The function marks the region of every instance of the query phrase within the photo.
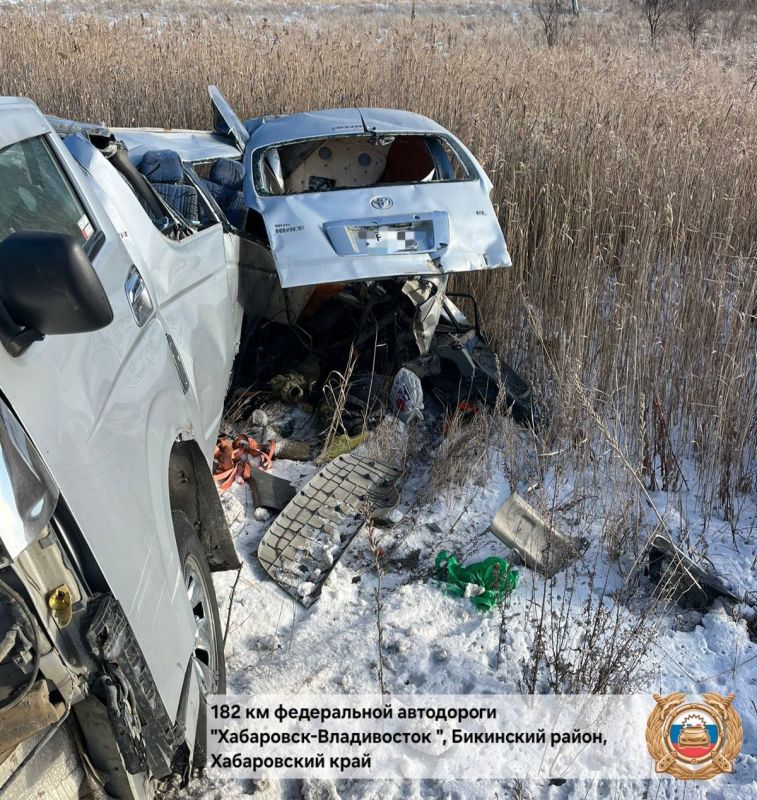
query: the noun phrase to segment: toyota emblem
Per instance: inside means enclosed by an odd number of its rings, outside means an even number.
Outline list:
[[[391,198],[384,196],[379,196],[372,198],[370,202],[372,207],[379,210],[387,210],[393,206],[393,202]]]

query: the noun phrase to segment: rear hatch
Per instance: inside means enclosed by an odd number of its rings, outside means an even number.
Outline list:
[[[470,152],[451,134],[429,119],[409,112],[386,109],[337,109],[302,113],[284,117],[262,118],[242,123],[217,87],[210,86],[215,132],[230,137],[244,154],[244,192],[246,205],[262,215],[281,284],[285,288],[335,282],[471,271],[510,266],[511,262],[497,217],[489,196],[492,184]],[[381,166],[376,159],[359,169],[343,153],[337,172],[324,176],[311,174],[299,187],[285,186],[280,158],[268,166],[280,169],[281,184],[276,192],[266,191],[263,169],[265,154],[285,148],[311,148],[310,156],[316,160],[321,147],[335,143],[338,158],[339,143],[352,140],[371,138],[364,151],[347,147],[347,151],[359,159],[368,155],[380,158],[382,149],[388,153],[396,139],[402,143],[408,164],[413,158],[414,142],[428,141],[428,155],[436,169],[428,175],[416,158],[403,177],[403,159],[387,157]],[[328,168],[327,160],[321,160],[315,171]],[[389,180],[386,171],[392,169],[396,173]]]
[[[488,195],[478,181],[452,184],[421,184],[350,190],[261,198],[261,210],[282,286],[290,287],[331,282],[469,271],[511,265],[504,239]],[[375,209],[376,204],[386,205],[384,210]]]
[[[283,288],[337,282],[479,270],[511,265],[505,241],[489,196],[491,184],[471,154],[443,128],[420,132],[392,119],[393,130],[366,128],[367,111],[349,109],[339,112],[314,112],[257,124],[252,131],[245,152],[245,198],[247,206],[261,213]],[[275,141],[275,136],[291,131],[292,139]],[[383,112],[409,117],[411,122],[422,118],[402,112]]]

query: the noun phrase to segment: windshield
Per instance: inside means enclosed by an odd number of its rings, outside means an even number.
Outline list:
[[[259,193],[265,195],[286,195],[413,183],[467,181],[473,178],[473,168],[448,139],[437,136],[411,135],[358,135],[294,142],[267,148],[255,154],[255,177]]]

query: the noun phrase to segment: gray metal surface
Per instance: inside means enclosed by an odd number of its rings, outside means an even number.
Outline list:
[[[0,398],[0,520],[2,524],[0,531],[0,543],[13,560],[41,534],[51,517],[58,498],[57,487],[36,449],[6,404]]]
[[[296,140],[326,138],[344,134],[361,133],[393,134],[414,133],[447,134],[446,130],[429,118],[409,111],[378,108],[342,108],[303,112],[290,115],[261,117],[246,121],[245,126],[250,133],[248,146],[254,149]]]
[[[0,117],[2,121],[0,128],[0,149],[25,139],[51,132],[52,128],[34,103],[26,98],[0,97]]]
[[[202,131],[150,128],[111,128],[110,130],[128,149],[130,158],[136,165],[145,153],[151,150],[170,149],[178,153],[183,161],[193,162],[211,160],[222,158],[239,158],[239,151],[227,138],[211,132]]]
[[[513,493],[497,512],[491,524],[491,530],[502,542],[516,551],[528,567],[536,570],[549,577],[564,569],[567,565],[578,558],[584,542],[575,540],[565,535],[552,525],[517,493]]]
[[[258,551],[258,557],[266,572],[292,597],[307,607],[317,600],[323,584],[338,559],[366,521],[366,515],[376,516],[395,505],[399,496],[395,485],[400,475],[400,470],[385,463],[348,454],[335,459],[320,470],[290,502],[263,536]]]

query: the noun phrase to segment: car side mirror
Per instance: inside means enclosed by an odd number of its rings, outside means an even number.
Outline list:
[[[0,340],[12,356],[17,357],[32,343],[50,335],[90,332],[107,326],[113,319],[113,311],[99,278],[80,243],[68,235],[41,231],[24,231],[12,234],[0,243]]]

